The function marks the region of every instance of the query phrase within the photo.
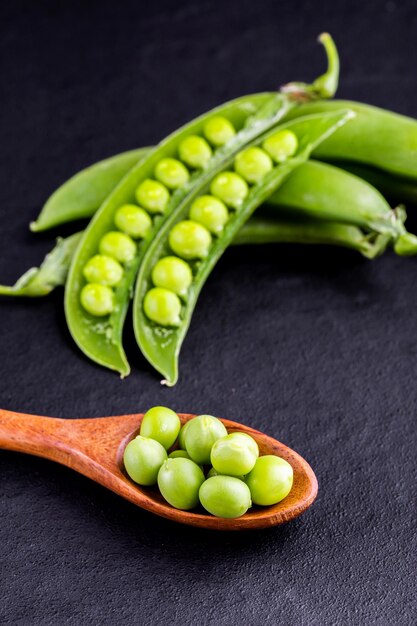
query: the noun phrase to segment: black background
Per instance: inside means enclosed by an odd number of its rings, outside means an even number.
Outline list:
[[[64,323],[61,290],[44,300],[1,301],[0,407],[9,409],[70,418],[140,412],[158,403],[186,412],[207,412],[247,423],[280,439],[304,455],[316,470],[321,488],[315,507],[294,523],[267,531],[236,535],[204,532],[166,522],[139,510],[70,470],[42,460],[5,452],[0,453],[0,622],[7,624],[226,624],[305,626],[376,624],[412,624],[415,620],[415,518],[416,476],[417,328],[416,261],[388,254],[373,263],[337,249],[268,246],[227,251],[202,293],[181,358],[181,380],[174,389],[165,389],[137,351],[130,330],[126,331],[126,346],[134,371],[125,381],[87,361],[74,347]],[[98,159],[141,145],[152,144],[194,116],[240,94],[272,89],[291,79],[309,80],[323,70],[324,57],[315,40],[320,31],[330,30],[340,47],[342,74],[339,96],[366,101],[417,117],[416,57],[417,13],[414,1],[348,1],[335,3],[259,1],[189,2],[15,2],[1,3],[0,141],[1,283],[13,282],[28,266],[39,263],[52,244],[53,234],[31,235],[26,228],[50,193],[72,174]]]

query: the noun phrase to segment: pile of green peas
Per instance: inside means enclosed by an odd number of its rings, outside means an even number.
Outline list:
[[[230,211],[238,211],[248,195],[251,186],[259,183],[274,167],[273,163],[281,163],[295,154],[298,147],[297,135],[288,130],[281,130],[265,140],[261,148],[255,146],[246,148],[237,155],[234,162],[234,171],[224,171],[214,177],[210,186],[210,194],[201,195],[194,200],[190,207],[188,218],[175,224],[171,230],[168,239],[173,255],[164,257],[158,260],[152,270],[152,281],[154,285],[145,295],[143,305],[146,317],[160,326],[179,326],[181,319],[182,299],[186,298],[188,290],[193,280],[193,271],[190,263],[197,262],[207,257],[214,238],[220,236],[230,217]],[[215,147],[220,147],[228,142],[237,133],[230,121],[219,116],[210,120],[204,129],[205,138],[194,136],[184,139],[179,148],[179,157],[190,167],[205,166],[211,155],[211,149],[206,139]],[[177,161],[178,167],[183,164]]]
[[[191,510],[201,504],[208,513],[221,518],[236,518],[244,515],[253,504],[267,506],[281,501],[290,493],[293,483],[293,470],[290,464],[282,458],[272,455],[260,456],[257,442],[248,434],[241,432],[228,433],[225,426],[218,418],[208,415],[200,415],[187,422],[182,428],[178,415],[169,408],[157,406],[150,409],[144,416],[138,436],[127,444],[124,453],[124,463],[127,474],[136,483],[143,486],[157,485],[164,499],[176,509]],[[176,444],[176,449],[169,451]]]

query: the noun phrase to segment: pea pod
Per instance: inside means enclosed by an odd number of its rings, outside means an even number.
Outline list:
[[[142,256],[149,242],[157,231],[165,217],[155,217],[150,233],[138,246],[137,254],[127,265],[122,279],[115,289],[114,309],[104,320],[88,313],[81,303],[81,293],[86,282],[82,272],[86,264],[97,253],[100,241],[114,226],[115,213],[123,205],[136,202],[135,192],[141,183],[152,178],[157,164],[164,158],[176,156],[181,140],[188,135],[201,135],[203,126],[207,121],[221,114],[232,122],[235,127],[242,129],[249,117],[265,104],[271,105],[271,96],[267,94],[262,95],[243,98],[223,106],[191,123],[170,137],[152,151],[148,157],[133,168],[110,195],[87,227],[71,265],[65,291],[65,310],[68,327],[74,339],[83,352],[93,360],[100,364],[120,372],[122,376],[128,375],[130,369],[122,345],[122,330],[130,298],[130,294]],[[258,119],[236,136],[232,153],[249,140],[252,135],[273,124],[280,115],[282,101],[278,95],[272,97],[275,107],[268,109],[265,123]],[[199,186],[206,176],[205,170],[196,173],[184,187],[173,194],[166,209],[167,216],[187,197],[189,190]],[[220,149],[218,154],[213,157],[215,170],[223,165],[227,151]]]
[[[314,153],[314,157],[329,161],[341,162],[345,161],[357,163],[379,169],[394,176],[407,179],[412,183],[417,183],[417,120],[369,105],[356,102],[332,100],[334,101],[320,101],[303,104],[299,107],[288,113],[288,119],[292,119],[301,115],[339,111],[348,108],[357,113],[354,122],[321,144]]]
[[[35,232],[44,231],[68,222],[91,217],[97,210],[111,192],[129,170],[148,153],[149,148],[140,148],[108,158],[90,166],[68,180],[52,194],[43,207],[38,217],[30,226],[31,230]]]
[[[303,216],[311,219],[315,218],[330,221],[335,221],[355,225],[366,230],[389,234],[395,239],[404,232],[403,221],[403,215],[393,212],[384,197],[373,187],[358,177],[333,166],[311,160],[296,169],[280,188],[267,202],[275,210],[278,206],[282,215],[287,213]]]
[[[222,106],[190,123],[174,133],[149,153],[147,157],[131,170],[105,201],[85,231],[70,268],[65,291],[65,313],[70,332],[80,349],[93,360],[126,376],[130,370],[122,345],[122,330],[136,273],[149,243],[170,215],[186,206],[187,199],[227,165],[228,161],[247,144],[273,127],[298,102],[291,97],[278,93],[266,93],[244,97]],[[120,233],[111,232],[118,225],[116,212],[128,205],[128,211],[136,200],[151,212],[162,212],[162,217],[151,219],[147,235],[136,245],[123,234],[123,259],[118,258],[120,247],[115,243],[121,241]],[[85,268],[98,253],[114,257],[125,264],[122,276],[114,286],[94,284],[86,281]],[[334,85],[337,85],[337,67],[330,59],[337,54],[328,35],[322,41],[329,59],[329,68],[324,76],[334,76]],[[312,86],[312,97],[320,96],[323,83],[328,88],[328,80]],[[178,162],[178,155],[196,170],[190,177],[183,163]],[[204,133],[215,149],[214,154],[203,137]],[[176,188],[171,195],[166,186]],[[179,175],[182,181],[177,185]],[[182,152],[189,154],[183,158]]]
[[[77,233],[69,237],[58,239],[57,243],[51,252],[47,255],[39,268],[34,267],[25,272],[13,286],[6,286],[0,285],[0,295],[15,296],[23,296],[38,297],[47,295],[56,287],[64,284],[67,276],[69,265],[81,238],[81,233]]]
[[[283,163],[276,166],[252,187],[248,195],[239,208],[229,219],[223,231],[212,244],[208,255],[194,263],[193,280],[188,289],[177,327],[165,327],[150,321],[144,310],[145,298],[152,288],[152,272],[158,260],[171,254],[170,243],[170,236],[172,229],[188,216],[191,202],[196,198],[190,196],[186,202],[170,215],[155,235],[145,254],[138,273],[133,310],[135,335],[140,349],[149,362],[165,377],[165,384],[174,386],[178,377],[178,358],[181,346],[189,326],[192,314],[202,287],[219,258],[254,211],[274,192],[293,170],[307,160],[315,146],[326,137],[348,121],[353,114],[349,111],[341,113],[305,117],[280,127],[280,131],[287,130],[295,134],[298,139],[298,149],[295,155]],[[211,177],[205,186],[201,186],[195,196],[206,193],[213,188]],[[260,145],[260,139],[253,141],[251,145]],[[274,131],[261,139],[265,141]]]
[[[398,177],[373,167],[368,166],[352,161],[332,161],[334,165],[361,178],[369,183],[379,190],[387,200],[394,204],[404,203],[409,208],[413,208],[417,207],[417,181],[410,180],[405,178]]]
[[[313,219],[282,217],[271,217],[260,215],[256,215],[246,223],[233,240],[232,245],[247,245],[275,243],[308,244],[329,245],[348,248],[358,252],[368,259],[373,259],[382,254],[390,242],[390,236],[386,234],[364,233],[360,228],[343,223],[324,221]]]

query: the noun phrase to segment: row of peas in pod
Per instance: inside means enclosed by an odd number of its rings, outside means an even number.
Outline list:
[[[143,306],[146,316],[152,321],[161,326],[176,326],[180,324],[181,298],[185,298],[193,279],[193,274],[190,262],[197,262],[208,255],[213,239],[221,234],[230,217],[229,211],[238,211],[240,207],[248,195],[250,186],[259,183],[274,167],[273,163],[282,163],[297,152],[298,143],[297,136],[291,130],[281,130],[266,139],[260,147],[254,146],[246,148],[236,155],[234,162],[234,171],[224,171],[215,176],[210,185],[210,194],[199,195],[191,204],[188,218],[180,221],[174,225],[169,234],[169,246],[175,256],[166,256],[158,260],[152,270],[152,281],[154,285],[145,295]],[[213,120],[215,132],[206,134],[217,147],[233,136],[235,130],[227,119],[219,117]],[[192,149],[189,153],[179,149],[180,158],[189,164],[191,159],[200,162],[204,159],[206,143],[200,144],[202,138],[192,136]],[[181,171],[182,163],[169,159],[176,165],[177,171]]]
[[[200,504],[209,514],[224,518],[236,518],[245,514],[252,505],[268,506],[281,501],[290,493],[293,483],[293,470],[290,464],[282,458],[272,455],[260,456],[257,442],[249,435],[242,432],[229,433],[220,419],[209,415],[200,415],[181,425],[178,415],[167,407],[153,407],[144,416],[138,436],[128,443],[124,452],[124,463],[126,471],[132,480],[142,486],[157,485],[164,499],[173,507],[183,510],[193,510]]]
[[[149,178],[140,183],[135,193],[138,204],[125,204],[116,211],[114,221],[115,230],[106,233],[99,242],[99,252],[84,265],[83,274],[87,284],[83,287],[80,296],[82,306],[89,313],[95,316],[107,316],[114,310],[115,304],[114,290],[121,282],[124,272],[123,266],[127,265],[133,261],[137,252],[136,240],[145,239],[152,226],[152,217],[165,212],[172,192],[184,186],[190,178],[190,170],[205,168],[212,157],[213,149],[223,146],[237,133],[231,122],[223,116],[217,116],[207,121],[204,130],[204,137],[193,135],[188,136],[178,145],[178,158],[163,158],[157,164],[154,171],[154,179]],[[192,278],[190,268],[186,263],[174,257],[167,257],[159,262],[154,272],[154,282],[157,288],[164,288],[167,283],[174,285],[174,293],[182,293]],[[199,212],[204,223],[204,206],[200,202],[200,209],[195,208],[195,215]],[[197,228],[197,239],[206,228],[193,223]],[[227,211],[224,206],[224,211],[227,218]],[[223,208],[222,202],[217,203]]]

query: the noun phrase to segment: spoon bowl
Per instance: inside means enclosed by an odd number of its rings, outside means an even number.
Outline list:
[[[218,530],[245,530],[266,528],[287,522],[297,517],[309,508],[316,498],[318,486],[314,472],[306,461],[293,450],[273,438],[242,424],[227,420],[221,420],[229,432],[241,431],[251,435],[257,442],[261,455],[270,454],[282,457],[291,464],[294,472],[293,488],[288,496],[277,504],[265,507],[253,506],[244,516],[234,519],[217,518],[205,512],[202,507],[193,511],[184,511],[173,508],[162,497],[156,487],[142,487],[132,482],[124,471],[123,454],[127,443],[139,434],[143,414],[87,419],[58,419],[0,410],[0,448],[36,455],[62,464],[88,477],[141,508],[171,520],[188,525]],[[196,416],[190,414],[178,414],[182,424]]]

